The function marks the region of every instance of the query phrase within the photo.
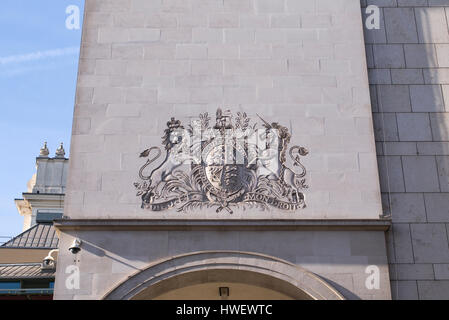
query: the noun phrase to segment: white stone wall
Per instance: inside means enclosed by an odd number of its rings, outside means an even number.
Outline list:
[[[157,213],[142,210],[133,185],[140,167],[145,161],[138,157],[141,151],[153,145],[160,146],[167,120],[174,116],[184,121],[205,111],[214,116],[217,107],[228,107],[234,111],[243,110],[254,118],[257,111],[268,120],[286,125],[293,134],[292,144],[298,144],[309,149],[311,154],[302,161],[309,170],[308,183],[311,187],[306,193],[307,209],[292,213],[252,210],[238,213],[224,218],[364,218],[377,219],[381,213],[380,191],[372,126],[372,120],[359,0],[86,0],[84,25],[76,102],[66,209],[65,214],[72,218],[180,218],[175,211]],[[181,216],[191,218],[223,218],[223,214],[210,209]]]
[[[449,0],[363,0],[361,5],[372,4],[381,6],[381,30],[366,31],[366,43],[373,109],[384,210],[393,217],[393,228],[389,235],[389,245],[393,299],[449,299],[449,248],[448,244],[449,226],[449,55]]]
[[[383,231],[263,231],[173,230],[169,231],[91,230],[82,231],[65,231],[60,240],[55,288],[55,299],[99,299],[131,276],[151,265],[176,256],[197,252],[220,251],[254,252],[290,262],[318,275],[336,289],[347,299],[391,299],[387,257]],[[365,285],[369,274],[365,270],[371,264],[379,267],[379,289],[370,289]],[[72,279],[73,269],[65,269],[73,264],[79,268],[80,288],[68,287],[65,282]],[[76,257],[67,250],[75,237],[83,239],[82,249]],[[216,261],[211,257],[208,261],[212,269]],[[272,271],[280,271],[276,267],[272,267]]]
[[[360,5],[360,0],[87,0],[82,42],[65,215],[73,219],[154,219],[247,219],[378,219],[382,211]],[[174,116],[184,121],[205,111],[214,116],[216,108],[225,106],[234,111],[244,110],[254,119],[256,112],[268,120],[286,125],[293,134],[292,143],[307,147],[311,153],[303,161],[308,169],[310,190],[306,192],[307,209],[291,213],[253,210],[229,214],[225,212],[216,213],[214,209],[188,213],[144,211],[132,183],[138,179],[138,170],[145,160],[139,159],[140,152],[152,145],[160,146],[167,120]],[[323,277],[350,299],[390,299],[390,289],[384,231],[332,231],[321,229],[313,231],[263,230],[200,230],[117,230],[113,228],[100,231],[81,227],[74,231],[62,230],[55,293],[56,298],[92,299],[99,298],[138,269],[175,255],[208,250],[226,250],[261,253],[287,260]],[[81,287],[76,292],[65,287],[66,267],[76,263],[81,273]],[[380,267],[380,290],[368,290],[366,269],[370,264]],[[75,237],[82,239],[82,251],[74,257],[67,249]]]

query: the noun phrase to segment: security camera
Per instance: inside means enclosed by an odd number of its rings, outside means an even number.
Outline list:
[[[51,250],[48,254],[43,260],[42,265],[42,270],[51,270],[55,269],[56,265],[56,262],[54,257],[53,256],[54,253],[58,252],[58,249],[53,249],[55,250]]]
[[[42,268],[45,269],[49,268],[53,268],[55,263],[54,258],[50,256],[48,256],[44,258]]]
[[[48,256],[44,258],[43,262],[45,266],[48,266],[54,263],[54,258],[50,256]]]
[[[81,249],[80,245],[81,247],[82,241],[79,239],[75,239],[72,244],[69,248],[69,251],[73,254],[77,254]]]

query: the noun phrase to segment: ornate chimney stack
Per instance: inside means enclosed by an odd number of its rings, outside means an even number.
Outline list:
[[[47,142],[44,142],[44,146],[40,149],[40,152],[39,157],[43,157],[47,158],[49,155],[49,150],[47,146]]]
[[[65,158],[65,150],[63,146],[63,144],[61,141],[60,145],[56,151],[55,156],[56,154],[56,158]]]

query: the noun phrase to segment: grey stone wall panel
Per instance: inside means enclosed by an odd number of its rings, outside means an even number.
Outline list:
[[[448,258],[447,254],[448,242],[446,224],[449,218],[447,158],[449,151],[449,123],[448,119],[449,93],[447,86],[449,79],[448,68],[449,20],[447,19],[449,2],[445,0],[385,0],[362,1],[362,5],[378,5],[381,9],[381,30],[365,30],[365,42],[369,46],[367,56],[371,58],[370,74],[378,76],[370,78],[370,84],[380,92],[377,112],[374,117],[374,124],[377,142],[382,145],[382,155],[393,155],[397,157],[385,157],[384,161],[379,161],[382,189],[385,195],[384,207],[392,214],[394,237],[388,237],[389,244],[394,248],[395,260],[390,259],[392,283],[392,295],[394,299],[449,299],[446,279]],[[388,179],[391,171],[383,170],[387,167],[402,168],[402,174],[396,174]],[[426,270],[428,279],[420,279],[424,275],[416,273],[418,269]],[[383,85],[389,83],[388,73],[391,77],[392,90]],[[399,191],[403,182],[405,193],[390,193]],[[403,50],[404,58],[400,57],[400,46]],[[397,129],[394,122],[387,119],[397,119]],[[434,263],[433,270],[429,267],[429,263]],[[408,145],[397,145],[407,141]],[[397,181],[402,177],[404,181]]]

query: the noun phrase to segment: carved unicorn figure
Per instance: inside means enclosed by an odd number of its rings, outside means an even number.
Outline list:
[[[274,180],[279,180],[284,185],[286,192],[285,196],[289,197],[291,201],[297,203],[304,200],[302,189],[306,189],[308,187],[305,183],[306,169],[302,164],[299,157],[308,155],[308,150],[302,147],[296,146],[290,147],[289,154],[294,165],[301,168],[301,172],[297,173],[288,167],[286,165],[286,155],[291,136],[287,128],[275,122],[271,124],[264,120],[258,114],[258,117],[263,121],[265,129],[269,130],[270,134],[276,133],[278,141],[273,144],[277,149],[269,148],[261,153],[264,155],[263,160],[260,161],[262,166],[266,169],[271,172],[268,176],[269,179]]]

